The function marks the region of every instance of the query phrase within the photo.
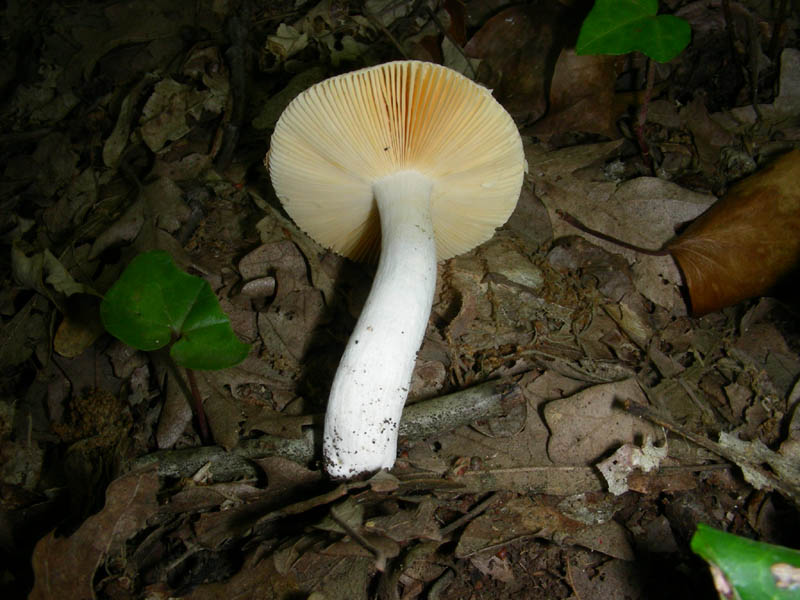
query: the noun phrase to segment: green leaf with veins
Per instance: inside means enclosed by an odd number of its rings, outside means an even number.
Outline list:
[[[249,346],[241,342],[234,333],[227,316],[221,309],[215,295],[205,280],[181,271],[174,263],[168,253],[161,251],[152,251],[137,255],[102,300],[100,309],[102,321],[107,331],[127,344],[141,350],[150,351],[162,348],[174,341],[170,349],[170,354],[177,364],[188,368],[206,370],[226,368],[242,362],[249,350]]]
[[[759,542],[715,529],[700,523],[691,541],[691,549],[710,564],[714,581],[721,598],[737,598],[743,600],[800,600],[800,552],[789,548]]]
[[[594,6],[583,22],[576,45],[576,51],[578,55],[624,54],[634,51],[639,51],[659,62],[669,61],[679,54],[688,44],[691,38],[691,28],[685,20],[671,15],[658,15],[658,0],[596,0]]]

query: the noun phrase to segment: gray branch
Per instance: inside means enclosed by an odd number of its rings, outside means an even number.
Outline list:
[[[228,451],[218,446],[211,446],[158,451],[137,459],[132,468],[136,469],[157,463],[160,477],[179,478],[191,477],[207,464],[208,476],[215,482],[257,478],[258,468],[250,461],[275,456],[286,458],[304,465],[309,465],[320,457],[322,430],[318,425],[303,430],[303,437],[295,439],[284,438],[273,435],[265,435],[243,441],[239,446]],[[429,437],[464,426],[479,420],[503,416],[525,401],[520,388],[511,378],[491,381],[454,393],[409,405],[404,409],[399,431],[401,438],[418,439]]]

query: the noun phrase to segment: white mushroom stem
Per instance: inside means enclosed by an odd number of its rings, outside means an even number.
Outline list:
[[[326,413],[323,447],[326,471],[333,477],[351,477],[362,473],[393,466],[396,456],[399,423],[408,392],[417,352],[423,339],[431,309],[436,279],[436,248],[430,212],[432,179],[416,171],[403,171],[380,179],[373,184],[381,225],[381,254],[373,285],[344,353],[333,382]]]

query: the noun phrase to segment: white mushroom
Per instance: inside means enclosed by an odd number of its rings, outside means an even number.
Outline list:
[[[332,385],[326,413],[323,449],[326,470],[332,477],[347,477],[394,466],[398,427],[418,351],[425,332],[433,301],[437,261],[465,252],[486,240],[507,220],[516,205],[526,165],[519,133],[512,119],[487,90],[448,68],[429,63],[402,60],[337,76],[312,86],[292,101],[278,121],[270,143],[269,168],[276,194],[297,224],[321,244],[352,259],[361,260],[380,256],[374,283],[344,353]]]

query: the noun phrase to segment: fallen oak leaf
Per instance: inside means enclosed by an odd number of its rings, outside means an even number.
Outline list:
[[[725,196],[691,224],[683,234],[667,245],[667,249],[673,256],[682,272],[688,290],[693,314],[702,315],[766,293],[797,264],[800,256],[800,150],[794,150],[782,156],[762,170],[734,185]]]

